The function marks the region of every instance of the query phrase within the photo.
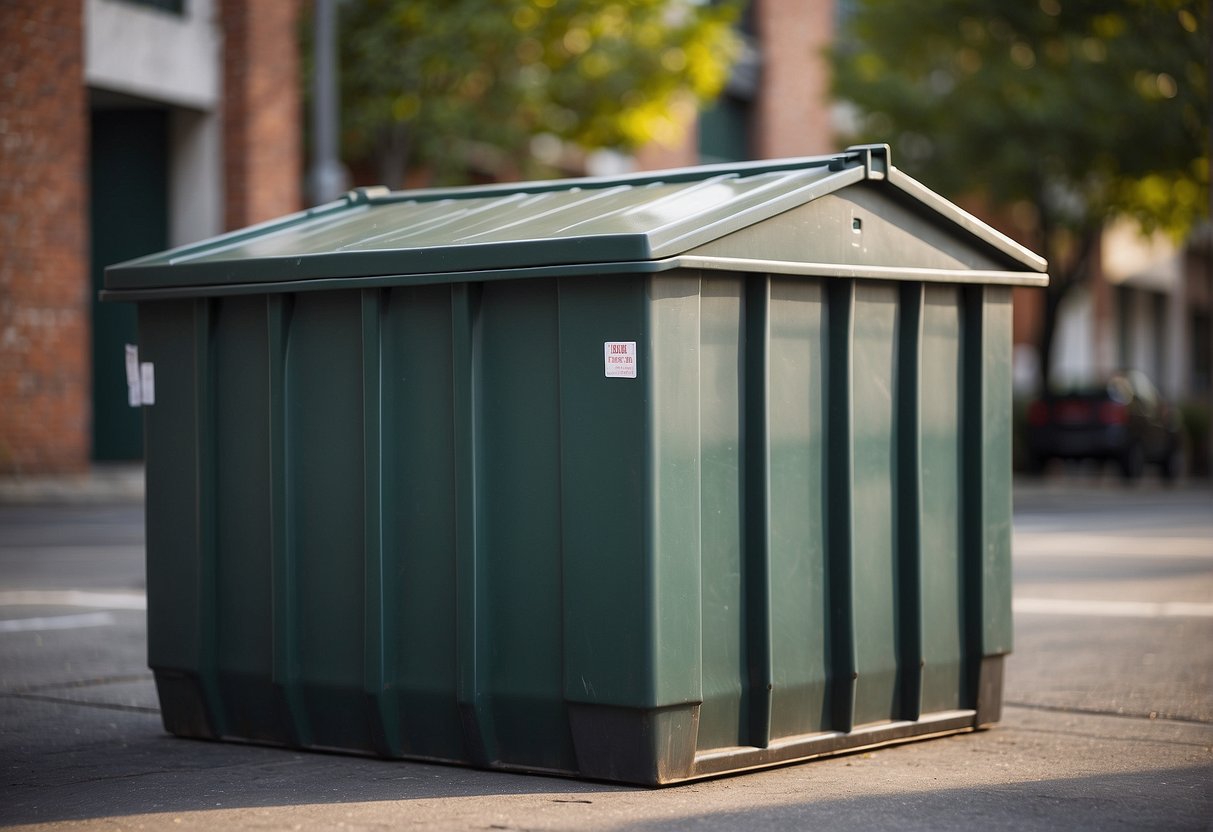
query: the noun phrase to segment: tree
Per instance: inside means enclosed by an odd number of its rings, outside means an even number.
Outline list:
[[[1162,228],[1180,237],[1207,211],[1209,180],[1209,29],[1206,3],[1177,0],[854,0],[841,40],[832,52],[835,95],[859,109],[859,139],[889,141],[898,152],[899,166],[950,197],[970,196],[1025,221],[1036,248],[1051,264],[1040,343],[1041,380],[1049,379],[1051,346],[1061,299],[1087,276],[1102,227],[1116,215],[1136,218],[1146,232]]]
[[[464,180],[476,165],[501,168],[507,175],[524,175],[532,165],[529,147],[533,137],[545,134],[584,148],[633,148],[652,139],[673,141],[687,125],[696,101],[711,98],[723,87],[736,47],[732,25],[737,9],[729,4],[703,5],[685,0],[446,0],[347,0],[341,8],[340,27],[344,147],[351,160],[373,160],[383,183],[399,188],[406,168],[425,168],[436,182]]]

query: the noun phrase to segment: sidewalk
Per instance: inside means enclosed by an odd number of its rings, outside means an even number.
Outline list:
[[[0,603],[0,653],[0,827],[27,829],[312,829],[687,830],[883,829],[902,830],[1208,830],[1213,811],[1213,617],[1161,617],[1040,613],[1016,616],[1016,651],[1008,661],[1003,720],[995,729],[657,790],[428,764],[171,738],[163,730],[146,654],[146,621],[137,601],[142,597],[143,511],[131,498],[138,475],[129,470],[69,488],[23,491],[27,501],[0,505]],[[1047,487],[1030,489],[1017,512],[1016,596],[1106,600],[1123,591],[1142,601],[1213,600],[1213,521],[1207,489],[1136,490]],[[1133,542],[1104,557],[1090,551],[1093,535]],[[126,490],[105,490],[117,478]]]
[[[142,503],[145,493],[144,467],[142,462],[128,463],[95,463],[89,472],[76,475],[0,476],[0,505],[60,504],[65,505],[96,504],[121,504]]]

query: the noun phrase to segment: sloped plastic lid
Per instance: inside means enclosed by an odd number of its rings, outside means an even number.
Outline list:
[[[199,243],[109,267],[104,278],[107,294],[127,290],[172,289],[383,276],[451,275],[490,270],[597,265],[616,271],[673,257],[868,178],[895,184],[897,176],[916,187],[900,189],[902,196],[951,222],[957,232],[996,250],[1012,269],[1043,271],[1043,261],[888,166],[887,148],[856,148],[838,156],[684,169],[630,177],[587,179],[391,193],[384,189],[363,189],[327,205]]]

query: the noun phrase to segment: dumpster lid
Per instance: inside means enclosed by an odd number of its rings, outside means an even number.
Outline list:
[[[651,272],[677,267],[925,279],[935,278],[1040,285],[1047,282],[1044,260],[892,167],[887,145],[867,145],[830,156],[697,167],[635,175],[394,192],[381,188],[361,188],[334,202],[256,226],[106,268],[104,299],[229,294],[239,291],[294,291],[335,286],[382,285],[561,274]],[[756,243],[734,235],[854,186],[875,190],[879,198],[908,212],[975,256],[916,262],[914,257],[848,261],[848,254],[811,257],[821,219],[769,229],[802,241],[794,253],[767,260],[754,256]],[[741,247],[717,244],[730,237],[742,240]]]

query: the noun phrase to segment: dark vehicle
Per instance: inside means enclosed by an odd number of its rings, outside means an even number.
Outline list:
[[[1157,464],[1164,479],[1170,480],[1177,476],[1181,452],[1181,444],[1178,412],[1164,401],[1146,376],[1136,370],[1114,374],[1103,384],[1048,395],[1031,403],[1027,413],[1027,435],[1030,465],[1038,472],[1052,459],[1090,459],[1116,462],[1126,480],[1139,478],[1147,464]]]

